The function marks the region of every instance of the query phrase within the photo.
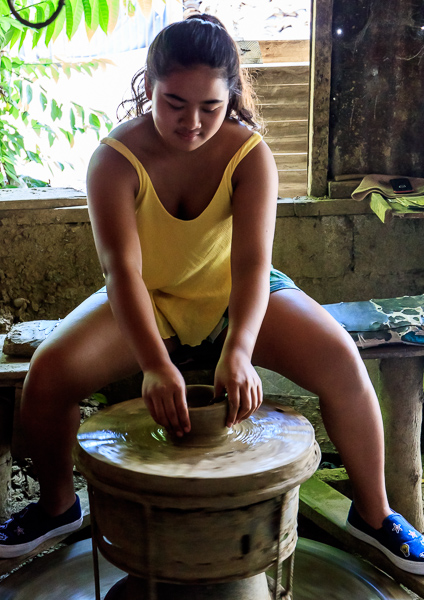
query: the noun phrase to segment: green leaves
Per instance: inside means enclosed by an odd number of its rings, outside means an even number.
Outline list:
[[[46,110],[48,102],[47,97],[44,92],[40,92],[40,101],[42,108],[43,112]]]
[[[70,40],[76,32],[81,22],[84,10],[82,0],[67,0],[65,5],[66,11],[66,34],[69,40]]]
[[[62,117],[62,105],[58,105],[56,100],[52,98],[51,105],[51,117],[54,122],[57,119],[61,119]]]
[[[32,48],[36,47],[40,43],[44,43],[47,47],[52,40],[54,41],[63,30],[70,41],[84,20],[84,22],[89,40],[100,25],[105,34],[112,32],[116,25],[120,10],[125,7],[124,0],[66,0],[65,6],[60,12],[57,18],[48,26],[39,30],[28,28],[11,16],[6,0],[0,0],[0,48],[8,47],[10,49],[18,43],[21,48],[26,35],[32,36]],[[28,0],[23,0],[16,2],[17,8],[23,17],[34,22],[42,22],[48,20],[57,8],[57,0],[42,0],[36,3]],[[147,14],[147,10],[151,5],[151,1],[139,0],[143,10],[143,14]],[[29,5],[35,5],[33,9],[28,9]]]
[[[17,173],[17,165],[22,159],[47,166],[51,171],[53,167],[63,170],[65,166],[62,162],[52,161],[42,154],[39,148],[29,148],[25,137],[15,124],[20,123],[19,129],[23,131],[28,126],[38,137],[47,139],[49,147],[53,146],[59,136],[66,139],[70,146],[74,145],[76,135],[81,135],[89,130],[94,131],[98,140],[104,129],[108,131],[112,128],[112,122],[104,112],[95,110],[88,110],[78,103],[70,102],[66,107],[49,93],[42,81],[47,78],[58,82],[61,76],[71,77],[72,72],[85,73],[90,77],[101,63],[110,63],[108,60],[91,61],[84,63],[53,62],[47,58],[34,63],[26,63],[21,59],[0,54],[0,91],[2,95],[0,103],[0,173],[7,175],[4,183],[0,174],[0,187],[21,185],[23,180]],[[40,118],[35,117],[38,108]],[[46,121],[42,120],[44,113]]]
[[[89,40],[99,27],[105,33],[113,32],[121,9],[133,17],[137,2],[145,17],[149,17],[153,5],[152,0],[67,0],[58,17],[47,27],[37,30],[25,26],[12,17],[6,0],[0,0],[0,187],[18,185],[24,180],[16,173],[19,160],[28,160],[49,166],[53,164],[61,170],[65,169],[63,162],[49,161],[41,153],[39,147],[29,148],[25,131],[28,126],[41,138],[46,137],[50,148],[59,139],[65,137],[70,145],[74,145],[75,137],[92,130],[99,139],[104,129],[110,132],[113,122],[103,111],[85,108],[74,101],[64,105],[46,91],[49,86],[42,84],[44,78],[58,82],[62,76],[71,77],[74,72],[85,73],[90,77],[101,64],[111,62],[106,59],[77,63],[54,61],[45,58],[35,62],[25,62],[18,56],[11,56],[12,48],[17,55],[27,37],[34,48],[43,43],[46,47],[63,33],[70,41],[83,25]],[[15,7],[25,19],[39,22],[46,21],[57,9],[57,0],[15,0]],[[2,183],[5,174],[7,180]]]

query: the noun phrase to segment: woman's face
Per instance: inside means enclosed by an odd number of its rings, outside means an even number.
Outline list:
[[[204,65],[192,68],[176,70],[163,80],[154,82],[152,86],[146,78],[146,95],[152,102],[152,114],[156,130],[166,144],[173,148],[184,151],[193,151],[201,146],[218,132],[225,118],[229,99],[229,91],[225,80],[220,77],[218,71]]]

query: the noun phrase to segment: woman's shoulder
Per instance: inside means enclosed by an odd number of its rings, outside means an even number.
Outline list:
[[[222,128],[223,133],[227,136],[232,139],[236,142],[243,143],[249,139],[255,132],[251,129],[245,125],[234,119],[229,118],[224,121]]]
[[[91,158],[88,170],[88,177],[103,177],[108,174],[112,174],[117,182],[129,177],[134,179],[134,185],[138,186],[138,176],[134,168],[134,161],[131,155],[134,155],[137,159],[137,139],[143,135],[143,131],[146,127],[145,123],[146,121],[145,117],[137,117],[120,124],[109,133],[106,139],[114,139],[127,148],[128,152],[117,146],[112,143],[101,143],[94,152]]]
[[[255,133],[253,130],[234,120],[227,119],[222,126],[219,138],[217,141],[217,145],[225,149],[229,159],[233,157]],[[259,136],[259,141],[262,139]]]
[[[140,138],[147,136],[150,130],[150,119],[149,114],[137,117],[119,124],[109,133],[108,137],[118,140],[131,149],[131,146],[138,145]]]

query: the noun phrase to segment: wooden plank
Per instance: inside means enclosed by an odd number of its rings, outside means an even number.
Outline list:
[[[294,153],[292,154],[278,154],[274,155],[274,159],[276,164],[279,171],[293,171],[306,170],[307,162],[307,153]]]
[[[279,179],[281,184],[289,183],[290,185],[295,184],[302,184],[306,185],[307,178],[307,174],[306,170],[292,171],[279,171]]]
[[[56,208],[70,206],[82,206],[86,205],[86,194],[72,188],[31,188],[27,189],[18,188],[14,189],[8,189],[0,190],[0,210],[18,209],[47,208]]]
[[[295,139],[307,139],[307,132],[308,124],[306,120],[304,121],[278,121],[270,122],[268,130],[264,135],[265,140],[274,140],[290,138]]]
[[[312,22],[310,104],[309,133],[308,144],[309,148],[308,171],[308,194],[314,196],[324,196],[327,192],[329,142],[329,117],[331,74],[332,28],[332,14],[333,0],[312,0]]]
[[[285,65],[259,68],[249,67],[249,74],[252,79],[252,82],[255,88],[258,86],[267,86],[278,85],[282,83],[286,84],[305,84],[309,85],[309,78],[310,70],[309,65]]]
[[[305,176],[305,180],[304,184],[298,183],[292,183],[289,181],[279,182],[278,194],[280,198],[291,198],[299,196],[305,196],[306,194],[307,183],[306,178],[306,173]]]
[[[306,136],[300,136],[296,137],[289,137],[281,139],[264,139],[270,148],[273,153],[301,153],[307,151],[307,140]]]
[[[346,520],[350,506],[350,500],[314,476],[300,486],[300,513],[309,519],[338,540],[346,551],[357,553],[377,567],[420,596],[424,596],[424,577],[410,574],[398,568],[381,552],[375,548],[355,538],[348,533],[345,527]]]
[[[272,104],[260,105],[258,106],[260,114],[265,124],[267,124],[273,121],[292,120],[307,120],[309,115],[309,111],[307,102],[300,101],[295,104]]]
[[[364,360],[369,359],[405,358],[424,356],[424,348],[422,345],[398,344],[384,344],[380,346],[359,349],[360,355]]]
[[[282,85],[268,86],[261,86],[255,89],[259,104],[291,104],[300,102],[307,105],[309,100],[309,86],[306,84],[296,84],[288,85],[280,84]]]
[[[274,40],[266,41],[260,40],[259,43],[263,63],[290,62],[305,62],[310,60],[310,40]]]

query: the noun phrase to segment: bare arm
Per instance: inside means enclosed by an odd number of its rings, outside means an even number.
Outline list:
[[[137,174],[129,162],[112,148],[101,145],[94,154],[89,165],[87,183],[89,211],[97,250],[106,281],[109,301],[115,318],[124,336],[132,349],[144,375],[142,394],[153,417],[157,422],[180,433],[189,427],[189,419],[185,399],[185,385],[181,374],[172,363],[157,327],[149,294],[142,278],[142,254],[137,230],[134,203],[139,184]]]
[[[232,202],[233,208],[233,233],[231,257],[232,287],[229,305],[229,324],[228,331],[216,372],[215,380],[216,394],[222,393],[225,387],[229,397],[230,409],[227,422],[228,426],[247,417],[255,411],[262,401],[262,388],[260,380],[251,363],[251,359],[258,334],[269,302],[269,283],[272,248],[275,226],[278,179],[275,163],[269,148],[262,142],[247,155],[237,168],[233,178],[235,186]]]

